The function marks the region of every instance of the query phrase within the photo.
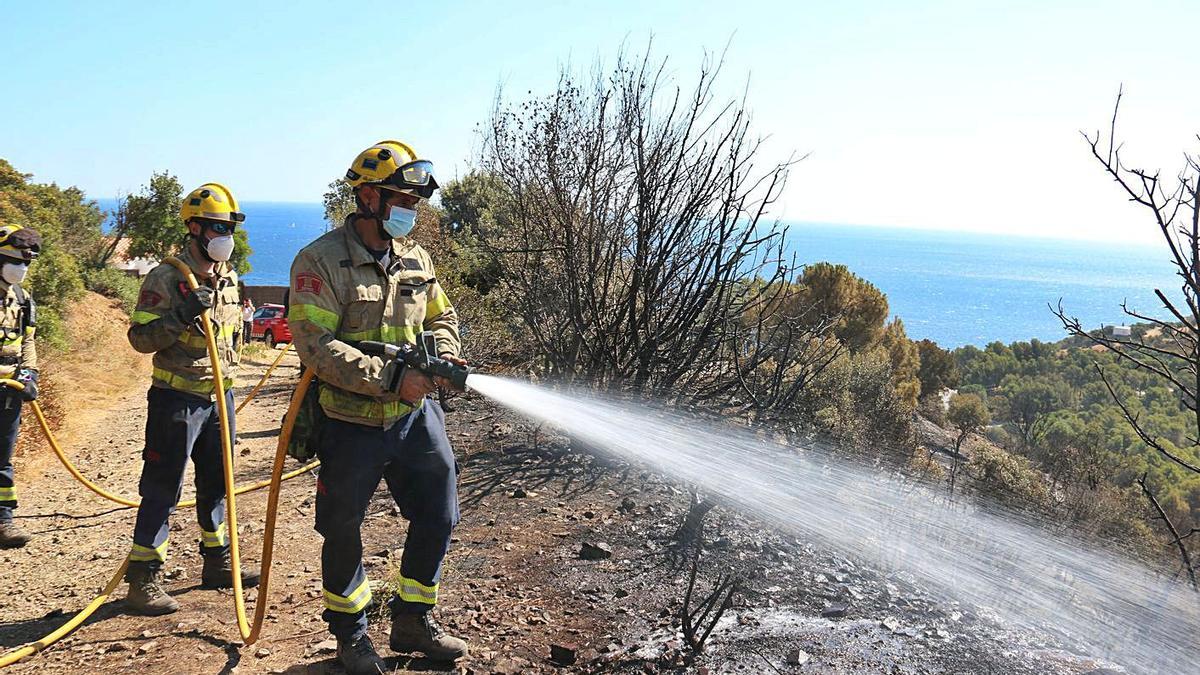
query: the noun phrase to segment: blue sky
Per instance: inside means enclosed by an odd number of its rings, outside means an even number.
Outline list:
[[[1129,159],[1175,173],[1183,150],[1200,150],[1200,91],[1192,71],[1200,4],[1180,2],[866,2],[812,3],[777,1],[608,2],[339,3],[315,2],[97,3],[5,2],[0,23],[0,155],[41,180],[77,185],[99,198],[138,188],[153,170],[170,169],[188,186],[212,179],[227,183],[242,200],[315,201],[361,148],[381,138],[400,137],[436,161],[442,174],[463,173],[477,148],[476,125],[485,121],[499,85],[510,95],[547,91],[562,63],[585,67],[612,56],[623,42],[639,48],[650,38],[681,79],[688,81],[706,50],[719,50],[732,38],[724,79],[731,95],[747,84],[755,123],[772,156],[812,153],[794,172],[776,215],[791,220],[925,227],[1097,239],[1145,239],[1155,234],[1090,159],[1077,131],[1105,125],[1119,83],[1126,87],[1123,121]]]

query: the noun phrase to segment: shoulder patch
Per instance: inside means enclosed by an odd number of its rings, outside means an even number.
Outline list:
[[[139,306],[148,307],[154,307],[161,303],[164,297],[158,292],[151,290],[142,290],[139,296],[138,303]]]
[[[319,294],[323,287],[324,283],[322,279],[315,274],[308,272],[303,272],[296,275],[294,283],[294,290],[298,293],[306,293]]]
[[[422,271],[423,267],[421,261],[416,258],[404,257],[402,260],[405,269],[409,270]]]

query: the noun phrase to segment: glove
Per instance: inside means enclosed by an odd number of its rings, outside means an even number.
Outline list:
[[[415,368],[408,367],[401,359],[397,358],[386,365],[382,376],[389,391],[399,396],[403,402],[413,406],[427,395],[436,390],[436,386],[431,378],[426,374]]]
[[[27,402],[31,402],[37,399],[38,393],[37,385],[38,375],[37,371],[26,369],[21,369],[18,374],[16,380],[24,385],[24,389],[20,392],[23,400]]]
[[[180,318],[186,323],[190,323],[199,317],[204,311],[213,307],[215,298],[215,291],[211,288],[204,286],[200,286],[187,295],[179,311]]]

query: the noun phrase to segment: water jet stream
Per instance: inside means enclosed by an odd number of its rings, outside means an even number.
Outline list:
[[[908,572],[924,587],[942,597],[988,608],[1010,625],[1049,634],[1084,655],[1107,658],[1133,671],[1161,673],[1197,672],[1200,599],[1185,586],[1128,558],[1055,535],[1018,515],[945,502],[941,496],[913,484],[825,454],[779,445],[743,429],[720,426],[642,405],[622,403],[583,392],[557,392],[507,378],[472,373],[470,388],[528,417],[551,424],[593,447],[645,464],[718,495],[731,507],[881,568]]]

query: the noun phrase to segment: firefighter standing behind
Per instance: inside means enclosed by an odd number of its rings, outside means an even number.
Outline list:
[[[13,378],[25,385],[21,392],[5,387],[0,393],[0,548],[23,547],[30,539],[30,535],[13,523],[13,510],[18,506],[12,458],[20,423],[22,403],[37,399],[38,366],[34,339],[36,319],[35,305],[30,297],[20,286],[32,262],[38,255],[41,239],[34,230],[11,224],[0,227],[0,315],[0,378]]]
[[[322,564],[325,618],[338,643],[338,658],[350,673],[374,673],[386,667],[367,636],[366,610],[372,596],[362,564],[361,526],[371,496],[382,477],[409,525],[401,563],[399,586],[391,602],[390,648],[397,652],[420,652],[435,660],[453,660],[467,654],[466,642],[444,634],[429,614],[437,600],[442,561],[459,518],[455,462],[440,406],[424,398],[439,384],[417,370],[361,352],[355,345],[364,340],[415,344],[418,332],[433,331],[438,355],[461,365],[457,314],[436,279],[430,254],[408,237],[415,223],[417,205],[437,188],[429,161],[420,160],[409,146],[397,141],[381,141],[361,153],[345,176],[354,190],[357,209],[343,224],[299,251],[291,270],[289,321],[298,355],[320,381],[319,406],[327,417],[315,442],[321,466],[317,487],[316,530],[323,535]]]
[[[225,492],[219,419],[214,397],[215,384],[200,316],[208,308],[221,360],[228,409],[233,415],[232,380],[238,360],[236,346],[242,320],[236,273],[228,262],[234,249],[233,231],[245,218],[227,187],[208,182],[185,197],[180,214],[190,234],[178,258],[190,267],[201,285],[191,292],[183,274],[167,262],[152,269],[142,285],[127,337],[136,351],[154,354],[152,384],[147,395],[148,405],[138,511],[126,579],[131,586],[125,602],[132,610],[153,615],[175,612],[179,604],[159,586],[160,572],[167,554],[170,517],[181,495],[187,460],[190,456],[195,466],[196,511],[201,531],[200,549],[203,559],[202,588],[231,588],[232,573],[225,519]],[[257,585],[258,573],[243,566],[243,586]],[[234,419],[229,419],[229,432],[234,435]]]

